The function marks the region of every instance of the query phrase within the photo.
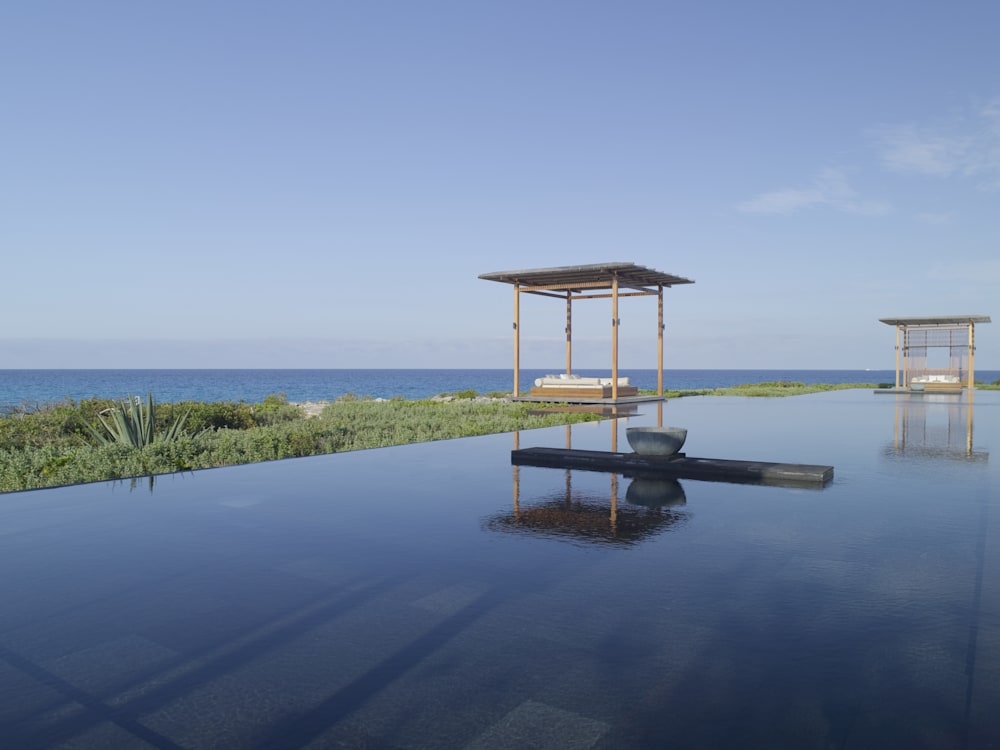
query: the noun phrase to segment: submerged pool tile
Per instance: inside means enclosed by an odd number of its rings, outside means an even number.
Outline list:
[[[451,615],[473,602],[483,594],[483,588],[475,588],[464,585],[453,585],[435,591],[412,602],[414,607],[443,616]]]
[[[103,694],[111,690],[120,689],[132,681],[141,678],[147,679],[156,673],[158,666],[176,659],[176,652],[136,634],[130,634],[118,639],[101,643],[86,649],[68,654],[44,664],[45,668],[74,686],[90,693]]]
[[[44,674],[32,675],[23,669],[0,658],[0,740],[4,737],[8,727],[18,725],[31,725],[42,720],[48,714],[72,704],[71,700],[52,685],[44,682]]]
[[[529,700],[521,704],[467,746],[465,750],[508,750],[512,748],[530,748],[534,750],[585,750],[594,747],[608,731],[608,724],[538,702]]]
[[[346,584],[356,579],[358,571],[338,558],[318,556],[311,557],[299,558],[277,564],[274,569],[312,581],[316,581],[325,584]]]
[[[110,722],[102,722],[97,725],[79,733],[72,737],[51,746],[53,750],[94,750],[94,748],[109,748],[135,750],[153,750],[164,745],[157,743],[155,737],[148,741]]]

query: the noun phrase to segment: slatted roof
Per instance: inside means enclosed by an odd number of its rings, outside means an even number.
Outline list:
[[[554,291],[572,292],[587,289],[611,288],[613,280],[617,276],[619,286],[642,289],[660,286],[669,287],[680,284],[692,284],[693,280],[631,263],[613,262],[594,264],[493,272],[479,275],[480,279],[520,285],[527,287],[539,287]]]
[[[879,319],[880,322],[889,325],[911,326],[954,325],[964,325],[982,323],[991,323],[991,317],[986,315],[956,315],[954,316],[910,317],[887,318]]]

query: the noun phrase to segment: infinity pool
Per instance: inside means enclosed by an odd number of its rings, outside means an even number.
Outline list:
[[[824,488],[807,489],[682,480],[657,496],[620,475],[511,466],[514,445],[627,450],[625,427],[658,422],[656,404],[627,419],[175,475],[0,496],[0,747],[271,748],[986,748],[1000,744],[1000,497],[991,452],[1000,449],[1000,392],[964,396],[894,396],[857,390],[782,399],[690,398],[668,402],[661,421],[689,428],[685,451],[692,456],[834,465],[835,479]]]

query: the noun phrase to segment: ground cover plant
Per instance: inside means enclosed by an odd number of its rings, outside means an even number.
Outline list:
[[[857,383],[853,384],[808,384],[796,381],[772,381],[758,383],[744,384],[723,388],[688,390],[672,390],[665,393],[669,398],[677,398],[689,396],[736,396],[759,397],[783,397],[836,390],[855,389],[874,389],[893,386],[889,384]],[[656,391],[639,391],[644,394],[652,394]]]

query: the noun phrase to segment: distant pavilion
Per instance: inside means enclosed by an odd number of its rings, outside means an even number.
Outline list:
[[[630,263],[602,263],[596,264],[495,272],[479,275],[480,279],[511,284],[514,288],[514,335],[513,392],[515,398],[520,398],[520,296],[525,293],[565,300],[566,307],[566,376],[572,375],[572,306],[575,301],[586,299],[611,299],[611,376],[608,391],[595,398],[580,397],[571,400],[583,403],[597,402],[614,403],[636,400],[648,400],[638,396],[620,396],[618,356],[620,322],[618,311],[620,297],[656,296],[658,304],[657,346],[657,398],[663,398],[663,289],[677,285],[695,283],[689,279]]]
[[[974,389],[975,325],[992,322],[990,316],[978,315],[961,315],[957,316],[884,318],[879,322],[896,327],[896,360],[895,389],[942,391],[960,391],[963,383],[967,389]],[[944,356],[948,356],[945,367]]]

